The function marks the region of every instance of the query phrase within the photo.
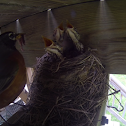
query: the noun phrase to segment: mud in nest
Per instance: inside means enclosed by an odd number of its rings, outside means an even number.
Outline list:
[[[47,54],[40,58],[39,58],[35,69],[34,78],[30,91],[30,99],[28,103],[24,109],[25,113],[22,120],[26,126],[30,125],[31,126],[91,126],[95,125],[98,120],[94,120],[97,114],[101,107],[102,103],[106,100],[107,96],[108,86],[108,76],[105,72],[104,68],[99,60],[91,51],[87,51],[87,52],[74,58],[69,59],[65,58],[61,61],[62,60],[56,60],[51,57],[51,55]]]

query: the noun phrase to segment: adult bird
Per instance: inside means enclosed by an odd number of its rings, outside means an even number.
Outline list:
[[[22,34],[17,34],[10,31],[8,32],[6,32],[0,35],[0,108],[2,108],[8,105],[15,100],[18,95],[20,94],[24,87],[26,83],[26,69],[24,59],[22,55],[20,53],[16,48],[15,46],[17,39],[22,40],[21,38]],[[22,41],[20,41],[21,45],[25,43]]]

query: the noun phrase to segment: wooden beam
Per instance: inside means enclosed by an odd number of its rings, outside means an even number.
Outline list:
[[[33,80],[33,75],[34,69],[29,67],[27,67],[27,86],[29,91],[30,89],[30,87]]]
[[[8,119],[8,122],[11,124],[6,123],[6,122],[1,125],[2,126],[15,125],[19,126],[23,126],[23,124],[20,119],[24,114],[24,112],[23,111],[19,111],[17,112],[12,116]]]
[[[104,2],[102,2],[98,1],[73,5],[59,8],[52,10],[52,16],[48,17],[48,12],[45,12],[34,15],[20,20],[21,25],[23,30],[26,34],[25,38],[26,40],[26,45],[24,48],[24,52],[22,52],[23,55],[25,59],[26,65],[28,67],[33,67],[36,63],[36,57],[40,57],[45,53],[44,49],[44,45],[43,41],[41,37],[42,35],[49,38],[52,38],[52,34],[54,30],[57,26],[59,24],[63,21],[65,26],[66,19],[68,19],[73,25],[80,34],[81,36],[81,42],[85,45],[86,49],[88,47],[90,47],[98,50],[97,51],[96,53],[101,60],[105,67],[107,72],[110,73],[126,74],[126,24],[125,26],[126,18],[126,0],[108,0]],[[15,29],[15,23],[11,23],[11,24],[3,28],[2,27],[2,32]],[[18,44],[17,47],[20,51],[20,48]]]
[[[124,118],[123,118],[118,114],[111,108],[106,107],[107,112],[108,111],[117,118],[119,119],[117,120],[119,120],[124,124],[126,125],[126,122]]]
[[[28,92],[24,89],[19,96],[25,103],[27,102],[28,94]]]
[[[28,93],[29,92],[31,84],[33,80],[33,75],[34,69],[29,67],[25,68],[27,69],[27,83],[26,83],[28,90],[28,92],[27,93],[26,89],[23,90],[19,96],[25,103],[27,103],[28,97]]]

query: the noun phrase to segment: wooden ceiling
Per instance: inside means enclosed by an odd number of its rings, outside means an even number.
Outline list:
[[[0,3],[0,27],[4,27],[2,26],[7,25],[12,22],[16,20],[17,19],[26,18],[28,16],[34,15],[34,14],[45,11],[50,8],[57,8],[65,6],[67,6],[80,3],[94,1],[98,1],[96,0],[35,0],[37,1],[33,0],[10,0],[12,1],[8,0],[1,0]]]
[[[52,38],[52,34],[55,28],[63,21],[65,27],[66,19],[73,24],[76,29],[81,35],[81,40],[85,47],[90,47],[97,50],[98,57],[100,58],[106,69],[108,73],[126,74],[126,9],[125,4],[126,6],[126,0],[106,0],[105,2],[101,2],[98,0],[40,0],[10,0],[12,1],[6,0],[0,0],[0,25],[2,33],[9,30],[16,31],[16,19],[19,19],[22,29],[25,35],[26,44],[22,53],[25,59],[26,66],[30,67],[34,67],[36,63],[36,57],[41,57],[45,53],[44,48],[44,44],[41,36],[44,35],[45,37]],[[47,11],[50,7],[52,9],[50,13]],[[16,47],[20,50],[18,43]]]

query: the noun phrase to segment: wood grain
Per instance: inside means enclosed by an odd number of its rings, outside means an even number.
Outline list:
[[[107,72],[110,73],[126,74],[126,19],[126,1],[124,0],[109,0],[104,3],[99,1],[83,3],[74,5],[61,7],[53,9],[52,10],[52,11],[54,18],[50,17],[49,19],[48,16],[47,11],[25,18],[21,19],[20,22],[23,30],[26,34],[25,37],[26,41],[26,45],[24,48],[24,52],[22,52],[23,55],[25,59],[26,65],[28,67],[33,67],[36,63],[36,57],[40,57],[45,53],[44,49],[44,45],[43,41],[41,37],[42,35],[49,38],[52,38],[52,34],[57,25],[61,23],[63,21],[65,27],[66,19],[69,20],[80,34],[81,36],[81,41],[85,46],[85,48],[90,47],[94,49],[98,49],[96,53],[101,60],[105,67]],[[15,31],[15,22],[14,22],[4,27],[2,27],[2,32],[6,31],[11,30]],[[20,51],[20,48],[18,44],[17,43],[17,47]],[[56,1],[57,0],[53,0],[53,2]]]

